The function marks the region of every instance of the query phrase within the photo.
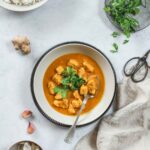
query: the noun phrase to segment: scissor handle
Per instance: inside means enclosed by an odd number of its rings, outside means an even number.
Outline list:
[[[137,83],[142,81],[145,80],[146,77],[148,73],[148,65],[146,61],[139,69],[144,65],[145,65],[146,72],[145,73],[143,77],[143,78],[136,80],[135,76],[136,74],[139,70],[135,71],[131,76],[132,81],[136,82]]]
[[[133,58],[128,61],[127,62],[124,67],[124,74],[127,76],[131,76],[132,81],[136,82],[140,82],[144,80],[146,78],[148,71],[148,64],[145,57],[139,58],[141,57],[135,57]],[[146,70],[145,69],[145,73],[144,75],[141,79],[137,79],[136,81],[136,77],[134,76],[136,76],[138,72],[143,66],[144,66]],[[127,68],[129,64],[133,61],[135,61],[136,59],[136,63],[133,64],[130,68],[129,72],[127,72]]]
[[[137,63],[135,64],[132,66],[134,68],[130,68],[130,72],[128,73],[126,70],[128,66],[131,61],[137,60],[137,62],[140,60],[140,57],[136,57],[132,58],[126,62],[126,64],[124,66],[123,71],[124,69],[124,74],[127,76],[131,76],[134,72],[136,68]]]
[[[146,60],[147,59],[150,57],[150,50],[148,50],[144,56]],[[149,66],[148,61],[147,62],[148,68],[150,68],[150,64]]]

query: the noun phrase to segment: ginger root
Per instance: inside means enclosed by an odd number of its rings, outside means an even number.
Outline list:
[[[23,54],[27,54],[31,52],[30,43],[29,39],[27,37],[23,36],[17,36],[13,38],[12,42],[16,50],[20,50]]]

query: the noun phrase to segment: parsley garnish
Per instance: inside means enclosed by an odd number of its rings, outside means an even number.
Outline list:
[[[60,86],[56,86],[54,89],[54,92],[61,95],[63,97],[61,98],[66,98],[67,96],[67,89],[65,89],[65,88]]]
[[[127,37],[131,37],[130,36],[133,31],[134,33],[136,29],[139,25],[139,23],[133,16],[138,14],[140,11],[139,6],[143,4],[142,3],[141,0],[111,0],[106,6],[104,9],[112,18],[115,23],[117,23],[120,28]]]
[[[85,80],[84,80],[80,77],[78,75],[76,71],[71,67],[65,67],[67,68],[63,71],[62,76],[63,78],[60,86],[57,86],[54,88],[54,92],[57,93],[61,94],[62,98],[65,98],[67,95],[67,91],[70,90],[78,90],[84,83],[85,85]]]
[[[75,70],[71,67],[67,67],[62,74],[63,76],[62,85],[66,88],[73,90],[79,89],[81,85],[85,83],[85,82],[82,78],[78,76]]]
[[[115,43],[113,43],[112,47],[113,45],[113,49],[109,51],[111,51],[113,53],[119,52],[118,51],[118,45]]]
[[[128,40],[124,40],[123,43],[124,44],[128,43],[130,41]]]
[[[113,32],[112,35],[115,39],[117,37],[121,35],[117,32]]]
[[[63,77],[73,76],[73,75],[77,74],[75,70],[71,67],[66,67],[66,68],[63,72],[63,74],[62,72]]]

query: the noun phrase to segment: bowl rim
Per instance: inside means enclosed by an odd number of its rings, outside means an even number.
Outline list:
[[[34,102],[36,106],[42,115],[46,118],[51,122],[57,125],[65,127],[70,127],[70,125],[63,123],[61,123],[55,120],[46,114],[42,109],[38,103],[35,96],[33,84],[34,84],[34,78],[36,70],[38,66],[41,61],[49,52],[58,47],[66,45],[74,44],[78,44],[82,45],[87,46],[94,49],[103,56],[104,56],[110,65],[110,66],[112,69],[114,75],[115,85],[114,94],[110,103],[107,109],[100,115],[94,120],[90,122],[80,125],[77,125],[77,127],[82,127],[90,124],[98,120],[104,116],[110,108],[116,96],[117,88],[117,83],[116,74],[112,64],[108,58],[104,53],[94,46],[91,45],[84,42],[76,41],[71,41],[67,42],[64,42],[56,45],[52,47],[48,50],[39,58],[34,67],[31,75],[30,86],[31,94]]]
[[[8,150],[9,150],[14,146],[23,142],[30,142],[38,146],[39,146],[40,149],[43,150],[40,145],[30,140],[23,140],[19,141],[10,146]]]
[[[45,4],[48,0],[42,0],[32,5],[26,5],[22,6],[8,3],[4,2],[2,1],[4,0],[0,0],[0,7],[4,8],[11,11],[18,12],[25,12],[33,10],[38,8]]]

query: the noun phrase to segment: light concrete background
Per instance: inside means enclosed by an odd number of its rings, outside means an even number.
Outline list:
[[[32,70],[39,57],[47,50],[56,44],[68,41],[79,41],[86,42],[95,46],[108,56],[115,68],[117,75],[118,81],[121,81],[122,77],[122,69],[125,62],[130,58],[134,56],[140,56],[144,54],[144,52],[150,48],[150,27],[134,34],[127,45],[123,45],[121,44],[124,39],[124,35],[114,40],[110,35],[114,30],[116,30],[108,20],[103,10],[104,4],[104,0],[49,0],[44,6],[34,11],[22,13],[13,12],[0,8],[0,150],[7,150],[10,145],[21,140],[32,140],[40,144],[44,150],[72,150],[77,141],[96,126],[97,123],[78,129],[74,142],[70,145],[65,144],[63,140],[66,133],[67,129],[55,125],[46,120],[39,112],[33,103],[30,90],[30,79]],[[24,35],[28,36],[31,42],[32,52],[30,55],[26,56],[21,55],[14,50],[10,40],[17,35]],[[35,117],[34,122],[36,126],[36,132],[32,135],[28,135],[26,132],[27,122],[19,117],[20,113],[27,107],[33,111]],[[120,45],[119,52],[113,55],[110,51],[112,43],[117,41]]]

